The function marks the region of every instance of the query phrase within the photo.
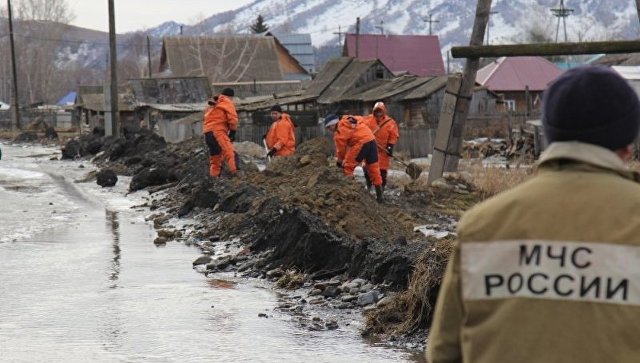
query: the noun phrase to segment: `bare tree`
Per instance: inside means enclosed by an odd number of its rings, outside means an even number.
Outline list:
[[[16,51],[17,57],[20,61],[18,67],[18,80],[21,85],[18,96],[20,103],[28,103],[52,101],[66,91],[60,87],[66,77],[65,71],[59,67],[59,63],[57,58],[62,38],[65,32],[64,24],[72,20],[74,16],[67,4],[66,0],[24,0],[15,2],[15,16],[14,33],[16,40]],[[4,64],[11,64],[4,52],[0,52],[0,61],[3,65],[0,69],[0,80],[8,77]],[[4,91],[0,84],[0,92]],[[4,7],[1,13],[6,13]]]
[[[76,17],[67,4],[66,0],[22,0],[16,4],[16,13],[18,19],[27,20],[48,21],[68,24]]]

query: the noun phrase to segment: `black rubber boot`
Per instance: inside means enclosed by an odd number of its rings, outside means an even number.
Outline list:
[[[383,201],[383,193],[382,186],[375,186],[376,195],[376,199],[378,203],[382,203]]]
[[[382,180],[382,185],[383,191],[386,190],[387,180],[388,170],[382,170],[380,171]]]
[[[363,168],[364,176],[366,184],[367,190],[369,192],[371,192],[372,188],[372,183],[366,170],[366,169]]]

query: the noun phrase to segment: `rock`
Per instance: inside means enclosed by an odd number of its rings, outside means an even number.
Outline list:
[[[362,285],[359,290],[364,293],[365,292],[367,292],[373,289],[375,287],[371,284],[369,283],[365,283],[367,284]]]
[[[272,278],[278,278],[282,277],[285,273],[285,271],[281,268],[276,268],[266,272],[267,277]]]
[[[258,317],[263,318],[268,318],[268,315],[264,313],[260,313],[259,312]]]
[[[165,184],[179,180],[178,177],[171,171],[167,168],[149,167],[143,169],[138,173],[134,175],[130,183],[129,190],[133,192],[138,190],[143,189],[149,186],[156,186]]]
[[[182,233],[181,232],[177,230],[167,229],[162,229],[157,231],[158,235],[158,236],[165,237],[168,239],[173,239],[181,237]]]
[[[206,269],[209,271],[215,271],[222,270],[229,266],[232,263],[231,258],[227,257],[225,257],[211,262],[206,265]]]
[[[313,305],[317,305],[323,303],[324,301],[324,299],[322,298],[316,298],[311,300],[310,299],[309,304]]]
[[[309,296],[316,296],[322,294],[323,290],[317,289],[313,289],[309,292]]]
[[[352,294],[356,295],[360,293],[360,288],[358,287],[353,287],[348,290],[348,291],[351,295]]]
[[[212,260],[211,256],[207,255],[203,255],[196,259],[192,264],[193,266],[207,264],[211,262]]]
[[[116,174],[113,170],[109,169],[104,169],[99,171],[96,175],[96,183],[102,187],[110,187],[115,186],[118,180],[118,178]]]
[[[76,158],[81,156],[81,145],[80,141],[76,140],[71,140],[66,143],[66,144],[62,149],[62,159],[72,160]]]
[[[164,245],[168,242],[167,238],[163,237],[157,237],[154,241],[153,243],[156,245]]]
[[[346,302],[350,302],[354,301],[358,299],[358,296],[354,295],[345,295],[341,297],[341,301]]]
[[[216,242],[220,241],[220,237],[217,235],[213,235],[208,238],[208,240],[211,242]]]
[[[365,306],[373,304],[377,302],[378,298],[378,292],[374,290],[373,290],[366,293],[360,294],[357,299],[357,302],[359,306]]]
[[[338,329],[339,326],[336,320],[332,320],[325,323],[325,327],[329,330],[333,330]]]
[[[322,296],[327,297],[335,297],[339,295],[340,293],[340,289],[336,286],[327,286],[322,293]]]
[[[340,309],[349,309],[353,307],[353,304],[349,302],[342,302],[334,306],[335,308]]]
[[[357,284],[358,287],[363,285],[367,283],[367,281],[365,280],[360,278],[356,278],[351,281],[352,284]]]
[[[309,155],[305,155],[301,157],[299,161],[300,165],[301,166],[305,166],[311,164],[312,161],[310,156]]]
[[[159,228],[167,222],[170,218],[169,216],[164,215],[162,216],[161,216],[154,218],[153,222],[154,226],[154,228],[158,229]]]

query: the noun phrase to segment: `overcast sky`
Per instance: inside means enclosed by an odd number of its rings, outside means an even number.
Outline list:
[[[163,22],[171,20],[189,25],[217,13],[238,8],[249,3],[254,0],[115,0],[116,22],[116,33],[121,33],[155,27]],[[97,30],[108,31],[108,0],[67,0],[69,5],[75,16],[73,25]]]

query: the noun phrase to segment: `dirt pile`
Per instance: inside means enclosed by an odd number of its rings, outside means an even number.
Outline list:
[[[277,158],[268,165],[264,173],[254,174],[248,181],[265,189],[267,195],[281,199],[288,207],[299,206],[318,216],[328,225],[357,239],[374,238],[393,241],[402,236],[408,237],[412,235],[413,222],[409,216],[400,217],[401,211],[377,203],[373,195],[369,194],[361,183],[344,177],[341,170],[335,167],[328,158],[331,153],[331,146],[327,138],[316,138],[302,145],[293,157]]]

